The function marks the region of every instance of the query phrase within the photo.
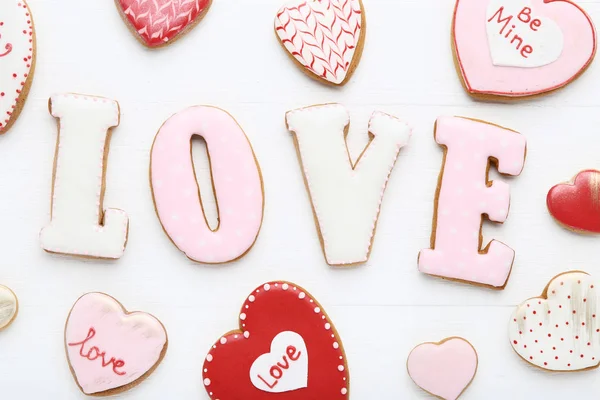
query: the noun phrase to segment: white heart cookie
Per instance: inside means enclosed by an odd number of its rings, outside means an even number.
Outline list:
[[[297,333],[289,331],[284,331],[277,335],[272,342],[270,352],[260,356],[255,360],[250,369],[250,377],[253,385],[258,389],[266,392],[275,393],[287,392],[308,387],[308,355],[304,339]]]
[[[600,315],[598,315],[598,295],[596,286],[591,276],[583,272],[576,271],[562,274],[556,277],[549,283],[541,297],[530,299],[519,305],[511,317],[509,331],[510,342],[514,349],[525,361],[544,369],[554,371],[579,371],[597,367],[600,363]]]
[[[555,62],[562,54],[564,43],[563,33],[558,25],[550,18],[538,15],[535,9],[530,6],[528,0],[491,0],[487,8],[486,19],[487,36],[493,64],[496,66],[530,68],[540,67]]]
[[[16,317],[18,310],[18,301],[16,295],[7,287],[0,285],[0,330],[1,330],[7,327],[13,322]]]

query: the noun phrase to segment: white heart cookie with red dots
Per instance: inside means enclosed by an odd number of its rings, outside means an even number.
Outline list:
[[[25,0],[3,0],[0,4],[0,134],[5,133],[14,123],[19,115],[27,97],[32,81],[35,62],[35,35],[32,16]]]
[[[511,317],[509,331],[510,342],[517,354],[527,362],[543,369],[551,371],[580,371],[598,367],[600,363],[600,317],[596,315],[598,302],[596,285],[591,276],[584,272],[574,271],[562,274],[552,279],[541,296],[527,300],[518,307]]]

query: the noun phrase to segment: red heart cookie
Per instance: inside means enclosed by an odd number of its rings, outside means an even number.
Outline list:
[[[568,0],[456,0],[453,24],[453,44],[458,71],[469,94],[478,97],[498,96],[507,99],[538,95],[558,89],[572,82],[591,64],[596,51],[596,35],[592,20],[579,6]]]
[[[592,170],[586,170],[578,174],[571,183],[560,184],[553,187],[549,192],[547,196],[547,206],[550,213],[560,224],[573,231],[595,233],[600,233],[600,171]]]
[[[342,343],[332,323],[318,302],[300,286],[284,282],[270,282],[256,289],[246,299],[239,317],[240,329],[226,334],[212,347],[205,360],[203,373],[204,385],[211,399],[230,400],[243,399],[262,400],[326,400],[347,399],[349,395],[349,375]]]
[[[149,47],[159,47],[174,41],[177,37],[194,27],[208,11],[212,0],[114,0],[122,15],[143,44]]]

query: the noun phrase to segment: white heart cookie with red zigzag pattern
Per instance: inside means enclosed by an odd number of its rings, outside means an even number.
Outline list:
[[[361,0],[297,0],[278,11],[275,21],[275,31],[282,44],[300,66],[313,77],[330,84],[339,85],[345,84],[356,68],[362,54],[366,29],[366,23],[364,10]]]
[[[0,5],[0,134],[5,133],[17,119],[26,99],[33,76],[33,71],[35,60],[35,36],[31,12],[24,0],[1,0]]]

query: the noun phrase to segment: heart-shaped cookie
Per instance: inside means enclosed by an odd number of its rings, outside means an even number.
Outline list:
[[[122,15],[138,39],[146,46],[152,48],[163,46],[172,42],[191,29],[202,19],[209,10],[212,0],[115,0],[116,4]]]
[[[408,373],[417,386],[429,393],[441,399],[448,400],[455,400],[461,395],[471,383],[475,376],[478,364],[478,357],[475,348],[465,339],[457,337],[451,337],[436,343],[424,343],[414,348],[408,357],[407,366]]]
[[[296,0],[278,10],[275,22],[275,31],[281,43],[301,68],[310,75],[326,83],[337,85],[344,85],[351,76],[358,65],[363,51],[366,28],[366,22],[364,10],[361,0]]]
[[[208,354],[204,363],[203,382],[211,399],[238,399],[267,400],[275,398],[285,400],[325,399],[330,400],[347,399],[349,395],[349,375],[342,343],[332,323],[316,300],[301,287],[288,282],[270,282],[258,288],[247,297],[239,316],[240,329],[226,334],[217,341]]]
[[[5,0],[0,3],[0,134],[7,132],[17,119],[27,98],[33,77],[35,62],[35,35],[32,16],[25,0]]]
[[[579,232],[586,233],[600,233],[600,171],[592,170],[581,171],[570,183],[565,183],[554,186],[548,193],[547,198],[547,206],[550,213],[556,221],[568,229]]]
[[[457,0],[453,23],[453,44],[457,66],[464,85],[469,94],[485,99],[494,96],[511,99],[543,94],[563,87],[575,79],[589,66],[596,52],[596,36],[593,22],[583,9],[568,0]]]
[[[527,300],[516,309],[510,319],[509,334],[511,344],[516,353],[527,362],[543,369],[553,371],[579,371],[598,367],[600,363],[600,316],[596,315],[598,303],[596,285],[591,276],[584,272],[574,271],[562,274],[552,279],[541,296]]]
[[[16,296],[12,290],[5,286],[0,285],[0,331],[6,328],[13,322],[17,315],[18,311],[18,301]]]
[[[159,320],[149,314],[141,312],[127,312],[120,303],[113,298],[103,293],[88,293],[77,300],[70,313],[65,328],[65,347],[71,370],[81,390],[87,395],[102,396],[115,394],[131,389],[151,374],[162,360],[166,352],[168,343],[166,330]]]

